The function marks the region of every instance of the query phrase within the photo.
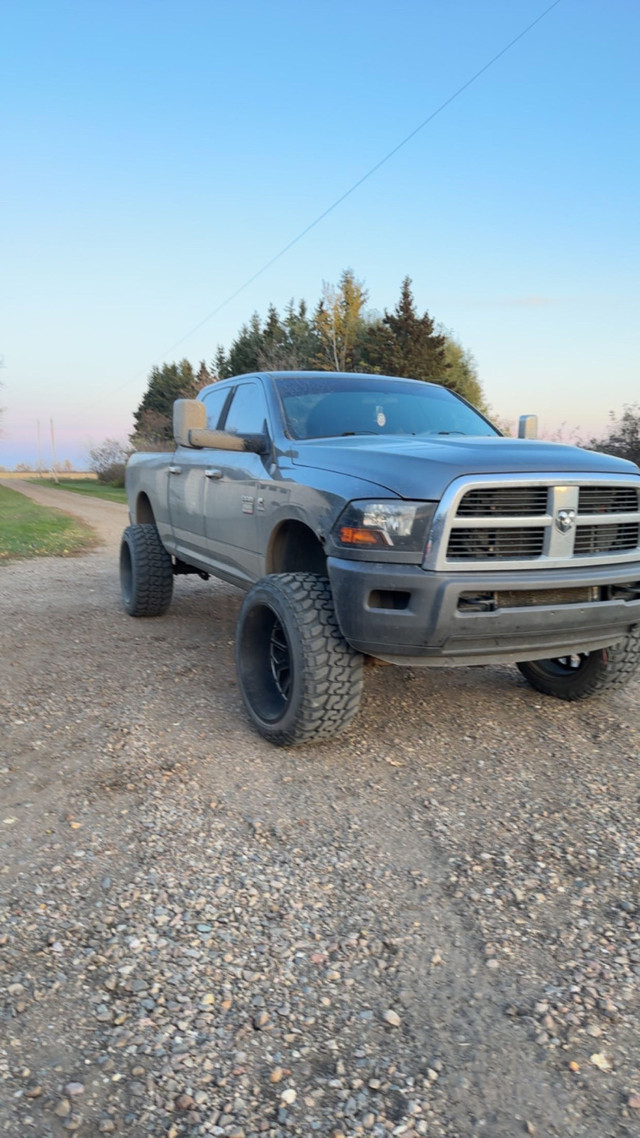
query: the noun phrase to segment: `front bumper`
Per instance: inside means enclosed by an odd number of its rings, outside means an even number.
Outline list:
[[[439,666],[524,661],[591,651],[623,639],[633,625],[640,623],[640,562],[613,566],[583,567],[558,570],[458,573],[425,571],[418,566],[328,558],[328,568],[337,616],[343,636],[358,651],[396,663]],[[552,602],[557,591],[579,588],[591,588],[598,599],[575,603],[538,603],[498,608],[494,611],[463,611],[460,594],[548,591]]]

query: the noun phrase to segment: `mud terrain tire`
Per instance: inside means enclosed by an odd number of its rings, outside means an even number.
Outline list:
[[[135,524],[126,528],[123,534],[120,549],[120,577],[122,601],[126,612],[135,617],[151,617],[160,615],[165,612],[171,602],[173,587],[173,569],[171,557],[162,544],[156,526],[152,524]]]
[[[260,734],[274,744],[283,746],[300,744],[316,738],[333,736],[344,729],[358,710],[363,684],[363,657],[344,640],[337,623],[329,581],[323,577],[307,573],[269,575],[257,582],[246,596],[238,619],[236,641],[236,665],[240,689],[249,715]]]
[[[625,639],[607,648],[572,656],[528,662],[518,663],[517,667],[530,684],[538,691],[568,701],[573,701],[590,697],[610,688],[621,688],[631,680],[640,666],[640,626],[634,626]]]

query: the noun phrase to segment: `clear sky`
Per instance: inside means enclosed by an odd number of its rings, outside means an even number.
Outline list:
[[[640,3],[636,0],[562,0],[348,198],[215,317],[191,330],[493,58],[550,4],[547,0],[256,0],[4,0],[1,9],[0,120],[1,124],[0,343],[3,414],[0,465],[36,459],[36,420],[40,418],[45,459],[50,418],[54,419],[58,457],[81,465],[88,447],[110,436],[126,440],[152,364],[177,358],[209,361],[252,313],[302,297],[315,305],[324,280],[335,283],[346,266],[367,284],[371,308],[394,307],[404,275],[411,275],[417,305],[451,330],[475,357],[487,399],[502,419],[537,411],[546,430],[579,428],[583,436],[606,428],[608,414],[639,398]]]

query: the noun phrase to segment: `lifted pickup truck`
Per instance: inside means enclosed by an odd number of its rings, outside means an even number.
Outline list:
[[[174,574],[212,574],[246,590],[237,625],[236,664],[242,697],[257,731],[275,744],[290,745],[341,731],[359,708],[365,655],[399,665],[444,666],[512,662],[538,691],[572,701],[627,682],[640,664],[640,470],[632,463],[573,447],[503,436],[464,400],[440,386],[412,380],[369,375],[283,372],[245,375],[207,386],[195,400],[177,400],[174,409],[174,454],[134,454],[127,465],[126,482],[131,524],[123,534],[120,563],[123,604],[132,616],[160,616],[171,601]]]

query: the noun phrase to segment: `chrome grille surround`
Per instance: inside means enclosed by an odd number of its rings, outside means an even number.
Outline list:
[[[464,476],[453,481],[445,492],[436,512],[423,565],[428,570],[467,572],[525,569],[564,568],[575,566],[611,565],[640,560],[640,475],[567,474],[551,472],[546,474]],[[563,517],[571,519],[570,528],[563,533],[560,523]],[[537,512],[546,501],[545,513]],[[511,512],[518,507],[523,513]]]

